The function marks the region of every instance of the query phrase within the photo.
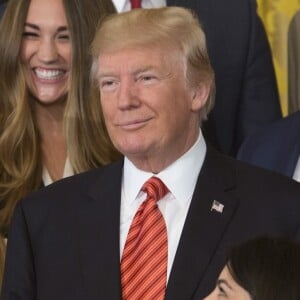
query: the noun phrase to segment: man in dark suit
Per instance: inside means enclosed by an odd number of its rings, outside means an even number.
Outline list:
[[[271,52],[262,23],[256,12],[256,0],[231,0],[227,1],[219,0],[169,0],[166,4],[181,6],[193,9],[198,14],[206,34],[208,50],[216,78],[216,103],[208,120],[203,125],[204,135],[215,140],[215,146],[224,153],[236,156],[239,147],[245,138],[259,129],[271,122],[282,118]]]
[[[167,6],[179,6],[189,8],[196,12],[200,19],[207,38],[208,51],[216,78],[216,102],[208,120],[203,125],[202,129],[205,137],[216,147],[225,154],[236,156],[238,149],[245,138],[264,126],[282,117],[271,53],[266,34],[261,21],[256,12],[256,0],[169,0],[165,1],[143,0],[142,6],[148,8],[152,6],[161,6],[165,2]],[[118,11],[129,9],[131,5],[124,0],[113,0]]]
[[[124,299],[165,299],[170,300],[201,299],[214,287],[215,281],[226,260],[226,251],[232,245],[261,234],[284,235],[300,239],[300,191],[299,184],[287,178],[253,167],[224,156],[211,148],[204,140],[199,125],[209,112],[213,105],[214,75],[207,53],[205,36],[197,21],[187,9],[170,7],[155,10],[137,10],[124,14],[113,15],[103,21],[93,43],[92,50],[94,59],[92,74],[99,87],[105,125],[116,148],[125,155],[124,159],[111,165],[60,181],[20,201],[16,208],[9,235],[4,280],[2,290],[2,299],[42,300],[63,299],[107,299],[111,300]],[[124,293],[128,288],[124,263],[125,251],[132,240],[137,243],[128,251],[136,254],[134,267],[142,267],[129,278],[137,280],[144,274],[143,266],[155,259],[160,261],[152,265],[159,273],[146,273],[145,280],[152,279],[150,287],[156,291],[156,283],[163,283],[163,295],[156,297],[146,297],[143,290],[143,297],[126,297]],[[165,187],[160,186],[160,191],[167,190],[160,200],[149,209],[150,201],[145,195],[144,182],[149,183],[153,178],[164,183]],[[142,264],[139,258],[159,244],[163,244],[153,254],[145,257]],[[160,219],[150,227],[146,225],[155,217],[149,211]],[[140,285],[134,285],[133,294],[141,291]],[[167,233],[167,247],[165,239],[160,236]]]
[[[238,159],[282,174],[286,176],[291,177],[300,182],[300,164],[299,160],[300,152],[300,111],[293,114],[266,127],[266,128],[251,136],[242,144],[238,154]]]

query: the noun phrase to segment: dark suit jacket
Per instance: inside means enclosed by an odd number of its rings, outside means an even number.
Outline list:
[[[238,158],[239,159],[261,167],[275,171],[287,176],[292,177],[300,154],[300,111],[293,114],[268,126],[263,130],[249,137],[243,144],[239,151]]]
[[[210,58],[216,75],[216,84],[217,90],[215,107],[207,122],[204,123],[204,135],[223,152],[235,156],[244,138],[263,126],[282,117],[281,113],[270,49],[263,26],[256,12],[256,0],[166,0],[169,6],[177,5],[193,9],[198,15],[203,25],[206,34]]]
[[[119,221],[120,215],[121,180],[123,163],[119,162],[114,164],[60,181],[37,192],[19,203],[16,208],[9,236],[4,280],[1,299],[44,300],[52,299],[67,300],[119,300],[121,296],[120,277]],[[300,221],[300,185],[289,178],[256,168],[221,155],[209,148],[198,180],[179,244],[167,288],[166,300],[202,299],[215,284],[216,279],[225,262],[225,255],[227,248],[236,243],[260,234],[282,234],[299,239]],[[223,213],[211,211],[212,201],[217,200],[224,205]]]

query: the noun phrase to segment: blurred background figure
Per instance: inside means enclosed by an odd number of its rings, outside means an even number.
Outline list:
[[[288,113],[290,114],[299,110],[300,108],[300,91],[299,87],[300,73],[300,3],[298,0],[298,6],[299,4],[298,10],[291,21],[288,32],[288,73],[287,77],[288,81]]]
[[[244,243],[232,249],[228,257],[228,261],[218,278],[215,290],[207,297],[203,300],[216,300],[220,299],[237,300],[300,300],[300,244],[294,241],[289,240],[286,238],[280,238],[260,237]]]
[[[273,121],[280,119],[282,116],[275,75],[270,48],[264,28],[256,10],[256,0],[218,0],[214,1],[200,0],[113,0],[118,12],[130,10],[131,8],[140,6],[144,8],[167,6],[180,6],[191,9],[196,12],[201,21],[206,35],[209,54],[216,78],[216,103],[208,119],[203,125],[202,129],[207,140],[224,153],[235,157],[239,147],[246,137]]]
[[[299,110],[300,106],[299,89],[299,51],[296,52],[299,47],[299,22],[300,0],[257,0],[258,6],[258,13],[261,17],[263,21],[271,47],[273,60],[278,84],[281,104],[283,115],[285,116]]]
[[[109,13],[116,12],[110,0],[95,1],[91,0],[10,0],[0,23],[0,129],[0,198],[1,202],[0,219],[0,230],[2,238],[6,238],[12,213],[18,200],[31,192],[62,178],[94,168],[108,163],[118,156],[106,134],[100,117],[101,111],[98,93],[89,80],[91,57],[88,51],[100,18]],[[1,249],[5,249],[2,239]]]
[[[238,155],[238,159],[263,168],[268,169],[292,178],[300,183],[300,110],[290,115],[267,126],[262,130],[247,138],[240,148]]]

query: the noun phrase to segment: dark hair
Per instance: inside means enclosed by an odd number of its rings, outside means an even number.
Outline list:
[[[234,280],[250,294],[252,300],[300,300],[300,244],[287,238],[283,237],[272,238],[270,237],[259,237],[234,247],[229,253],[227,266]]]

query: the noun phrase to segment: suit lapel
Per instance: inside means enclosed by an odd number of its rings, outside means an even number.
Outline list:
[[[198,288],[217,249],[237,207],[237,200],[234,196],[235,182],[235,172],[231,165],[218,154],[208,148],[207,154],[199,177],[174,261],[167,288],[166,300],[181,299],[192,299],[193,295]],[[96,172],[85,197],[78,202],[78,240],[84,283],[90,300],[103,299],[117,300],[121,299],[120,272],[119,228],[122,168],[122,162],[102,169]],[[210,210],[214,199],[224,205],[223,213]]]
[[[235,173],[231,165],[218,154],[213,151],[208,149],[207,153],[192,200],[177,251],[168,283],[166,299],[191,299],[196,290],[200,284],[211,261],[233,216],[237,206],[237,201],[232,192],[235,187]],[[211,209],[214,199],[224,205],[222,213]]]
[[[83,271],[83,279],[89,299],[97,300],[102,299],[119,300],[121,296],[119,262],[120,253],[119,246],[119,230],[121,187],[122,167],[123,163],[118,163],[106,168],[100,169],[91,183],[87,193],[87,197],[80,200],[78,207],[78,227],[79,237],[78,237],[82,269]]]

